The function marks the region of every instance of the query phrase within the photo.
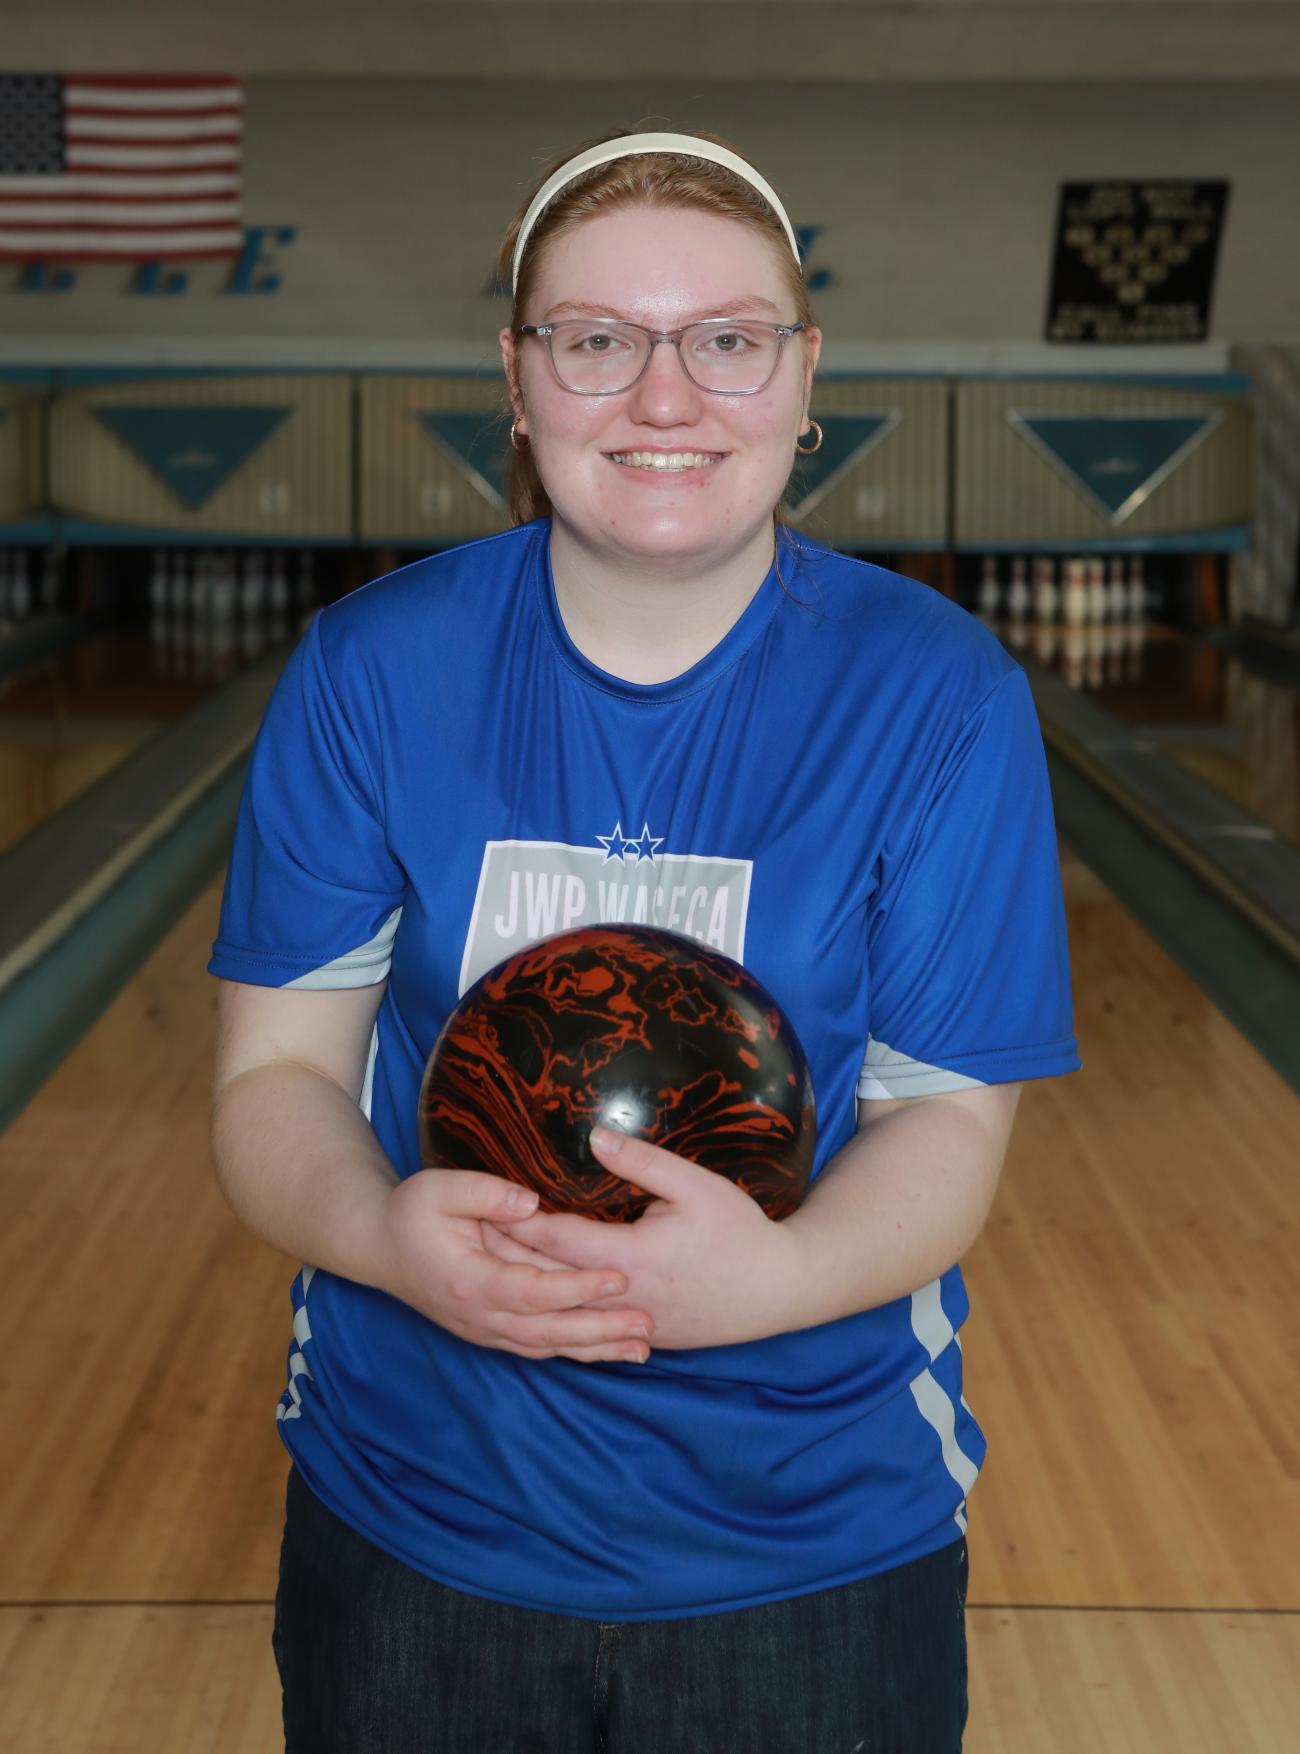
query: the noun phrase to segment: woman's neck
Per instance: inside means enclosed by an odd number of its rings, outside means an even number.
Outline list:
[[[746,546],[703,571],[696,559],[638,561],[636,557],[613,557],[593,551],[558,517],[551,518],[550,558],[557,605],[568,636],[584,657],[612,675],[631,683],[650,684],[680,676],[710,652],[740,617],[770,570],[774,552],[774,526],[766,524]]]

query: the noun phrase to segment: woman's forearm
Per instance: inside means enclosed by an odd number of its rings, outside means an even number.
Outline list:
[[[945,1097],[934,1096],[892,1111],[857,1133],[812,1183],[801,1207],[782,1224],[799,1242],[800,1266],[795,1278],[789,1327],[797,1330],[874,1308],[920,1289],[956,1263],[976,1239],[991,1207],[1005,1153],[1014,1102],[986,1121]]]
[[[388,1254],[384,1218],[388,1195],[399,1179],[360,1108],[337,1083],[299,1063],[279,1062],[251,1067],[223,1087],[213,1106],[211,1136],[217,1182],[234,1212],[249,1229],[291,1258],[366,1284],[382,1285]]]

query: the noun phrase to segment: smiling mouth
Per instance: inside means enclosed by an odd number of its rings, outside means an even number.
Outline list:
[[[663,473],[672,473],[712,466],[721,461],[727,453],[708,453],[696,451],[671,452],[643,451],[629,451],[616,453],[606,453],[612,461],[624,467],[642,469]]]

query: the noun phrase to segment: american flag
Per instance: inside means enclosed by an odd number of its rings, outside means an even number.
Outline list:
[[[0,75],[0,259],[103,261],[233,256],[242,249],[241,190],[243,91],[238,79],[223,77]]]

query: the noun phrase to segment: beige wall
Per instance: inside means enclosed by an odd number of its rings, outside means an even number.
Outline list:
[[[840,83],[934,80],[1256,80],[1300,77],[1300,37],[1294,0],[653,0],[443,0],[117,0],[3,0],[0,53],[11,67],[141,72],[224,71],[252,76],[406,76],[488,79],[623,78],[632,67],[640,76],[664,80],[699,76],[732,80],[811,79]]]
[[[1293,83],[1051,83],[906,84],[442,82],[422,79],[250,79],[247,84],[246,223],[295,225],[297,240],[277,255],[283,289],[273,297],[223,295],[227,269],[197,264],[183,297],[129,297],[130,269],[84,268],[70,294],[19,294],[16,268],[0,264],[0,361],[146,358],[158,362],[494,364],[501,304],[483,295],[499,234],[538,159],[588,133],[653,114],[678,127],[706,126],[732,136],[784,193],[796,224],[824,226],[807,266],[830,268],[835,283],[815,300],[828,336],[827,367],[1191,369],[1224,365],[1229,344],[1300,345],[1300,207],[1281,168],[1300,162],[1300,102]],[[1106,177],[1228,177],[1233,184],[1209,345],[1191,348],[1071,349],[1041,344],[1059,181]],[[1138,10],[1174,11],[1151,0]]]

